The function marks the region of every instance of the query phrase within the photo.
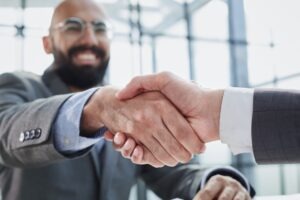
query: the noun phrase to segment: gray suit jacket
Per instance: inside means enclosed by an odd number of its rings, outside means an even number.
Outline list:
[[[81,152],[72,159],[64,157],[54,148],[51,127],[59,108],[70,95],[66,86],[50,69],[41,77],[26,72],[10,73],[0,75],[0,187],[2,191],[3,200],[94,200],[98,199],[109,200],[122,200],[128,199],[130,189],[136,182],[138,178],[142,178],[148,186],[163,199],[170,199],[176,197],[187,199],[191,199],[198,189],[203,170],[197,165],[190,164],[178,166],[174,168],[163,168],[157,169],[147,166],[137,166],[122,158],[119,153],[115,152],[110,144],[106,144],[99,154],[96,145],[87,152]]]
[[[255,158],[258,163],[300,163],[300,91],[272,90],[255,90],[253,104],[252,131],[252,141]]]

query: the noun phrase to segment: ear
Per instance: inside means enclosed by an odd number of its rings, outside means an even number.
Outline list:
[[[53,51],[53,47],[52,42],[50,38],[50,36],[43,36],[42,41],[43,39],[43,44],[44,50],[47,54],[51,54]]]

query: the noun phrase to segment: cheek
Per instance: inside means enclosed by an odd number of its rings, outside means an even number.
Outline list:
[[[55,49],[59,50],[61,52],[65,55],[67,55],[68,54],[68,50],[72,47],[72,44],[65,40],[66,39],[60,38],[59,37],[54,41],[55,47]]]
[[[101,45],[101,46],[106,52],[107,56],[111,55],[110,54],[110,39],[109,41],[108,39],[104,41]]]

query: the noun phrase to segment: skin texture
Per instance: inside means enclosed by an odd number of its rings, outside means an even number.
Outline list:
[[[226,200],[250,200],[251,198],[248,193],[242,185],[235,180],[227,176],[215,175],[208,182],[202,190],[197,193],[193,200],[211,200],[215,199]]]
[[[224,91],[222,90],[211,90],[202,88],[194,83],[186,81],[168,72],[165,72],[154,75],[140,76],[136,77],[123,89],[115,96],[122,100],[133,98],[146,92],[159,91],[171,101],[183,115],[185,117],[199,137],[205,143],[217,140],[219,139],[219,122],[222,98]],[[130,144],[126,143],[126,138],[130,139],[130,136],[120,132],[115,139],[111,133],[106,133],[106,138],[111,141],[114,140],[117,149],[127,158],[131,158],[132,162],[139,164],[153,164],[144,158],[143,159],[143,154],[148,154],[147,150],[140,145],[131,141]]]
[[[182,162],[186,162],[191,159],[191,155],[187,150],[175,137],[191,141],[199,152],[199,146],[194,142],[198,140],[189,124],[186,120],[173,106],[164,96],[157,92],[149,93],[141,95],[133,99],[126,101],[121,101],[115,98],[117,90],[109,86],[107,86],[96,92],[85,107],[83,112],[82,123],[82,128],[87,132],[94,133],[102,126],[102,122],[111,132],[124,132],[134,138],[135,138],[138,143],[142,143],[149,151],[149,155],[155,155],[152,158],[155,167],[162,166],[156,161],[172,166],[176,165],[178,161]],[[195,135],[196,140],[190,137],[185,137],[185,133]]]

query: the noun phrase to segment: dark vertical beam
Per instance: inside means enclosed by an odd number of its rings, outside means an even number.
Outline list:
[[[189,5],[186,0],[183,4],[184,13],[184,17],[186,24],[187,35],[186,37],[188,45],[188,52],[189,70],[189,75],[191,80],[195,80],[195,76],[194,61],[194,52],[192,34],[192,22],[191,15],[189,12]]]
[[[230,62],[231,85],[237,87],[249,87],[248,77],[247,54],[247,47],[246,42],[237,42],[240,41],[247,41],[246,32],[245,18],[244,7],[244,1],[242,0],[236,1],[238,0],[228,0],[228,10],[229,38]],[[253,185],[254,181],[254,163],[252,155],[238,155],[232,157],[232,164],[244,174],[249,180]]]
[[[156,44],[156,36],[153,36],[152,34],[151,38],[151,42],[152,58],[152,72],[155,73],[157,72],[157,58],[156,49],[157,51]]]
[[[141,1],[137,0],[137,29],[139,34],[138,35],[138,40],[139,54],[140,57],[139,58],[140,67],[139,65],[140,70],[140,74],[143,74],[143,50],[142,52],[143,48],[143,30],[141,20],[142,13],[142,9],[140,3],[140,2]]]
[[[244,42],[238,42],[241,41],[247,41],[246,34],[245,17],[243,0],[238,1],[234,0],[228,0],[229,19],[229,35],[231,66],[230,64],[231,74],[231,85],[234,86],[245,87],[249,87],[248,77],[247,56],[247,47]]]
[[[16,37],[19,41],[20,47],[19,51],[20,53],[20,58],[16,58],[19,59],[20,59],[20,66],[19,66],[21,70],[24,70],[24,66],[25,58],[24,59],[25,53],[24,55],[25,49],[24,45],[25,41],[25,36],[24,32],[25,28],[24,23],[24,14],[26,6],[27,1],[25,0],[21,0],[20,3],[21,11],[20,16],[20,20],[19,24],[15,26],[16,28]]]

